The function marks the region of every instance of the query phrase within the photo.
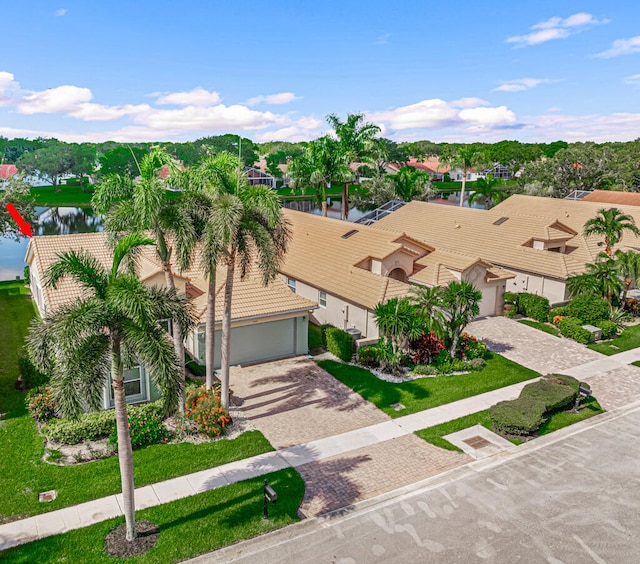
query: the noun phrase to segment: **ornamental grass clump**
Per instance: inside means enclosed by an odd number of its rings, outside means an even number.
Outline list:
[[[220,386],[214,386],[210,391],[204,386],[192,387],[187,390],[184,413],[184,422],[183,431],[190,431],[210,437],[218,437],[224,434],[225,430],[231,422],[231,418],[226,410],[222,405],[220,393]]]

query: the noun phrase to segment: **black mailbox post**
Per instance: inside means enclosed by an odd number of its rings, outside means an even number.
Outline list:
[[[265,478],[264,482],[263,497],[263,519],[268,519],[268,503],[276,503],[278,496],[274,489],[269,485],[267,480]]]
[[[583,383],[579,383],[578,393],[577,393],[574,407],[573,412],[577,413],[579,409],[581,399],[583,398],[588,399],[592,394],[592,392],[588,385]]]

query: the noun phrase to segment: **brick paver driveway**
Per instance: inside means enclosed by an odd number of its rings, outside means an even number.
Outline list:
[[[337,435],[390,420],[388,416],[323,370],[307,356],[288,359],[246,367],[232,367],[230,378],[234,403],[241,406],[244,413],[275,447],[279,449]],[[418,481],[471,461],[467,455],[440,449],[411,434],[297,467],[306,484],[305,496],[300,510],[303,515],[309,517],[335,510]]]
[[[604,409],[609,410],[623,406],[640,399],[640,368],[616,360],[616,355],[608,357],[592,350],[570,339],[554,336],[505,317],[489,317],[474,321],[468,325],[467,332],[486,342],[490,350],[501,354],[507,358],[543,374],[554,373],[565,373],[590,383],[594,395]]]

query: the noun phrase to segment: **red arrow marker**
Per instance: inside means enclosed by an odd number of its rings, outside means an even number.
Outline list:
[[[19,226],[21,232],[29,237],[33,237],[31,225],[23,219],[19,212],[12,203],[7,203],[6,208],[10,214]]]

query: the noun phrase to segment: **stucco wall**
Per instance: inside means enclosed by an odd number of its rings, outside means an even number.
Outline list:
[[[507,281],[506,291],[519,293],[524,292],[540,295],[547,297],[552,305],[566,301],[566,282],[564,281],[524,272],[508,269],[516,275],[514,279]]]

